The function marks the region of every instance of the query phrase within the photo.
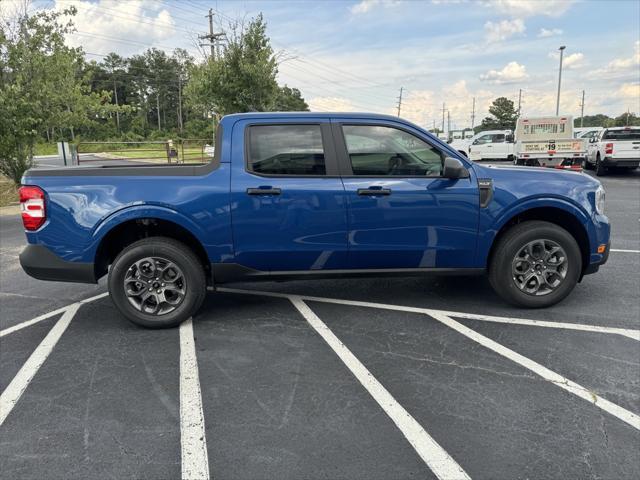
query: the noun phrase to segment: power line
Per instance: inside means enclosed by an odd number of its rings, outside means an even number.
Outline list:
[[[201,35],[197,38],[201,39],[205,39],[209,40],[210,51],[211,53],[211,58],[215,59],[216,55],[216,51],[218,39],[219,39],[225,36],[225,34],[221,32],[213,32],[213,9],[210,8],[207,15],[209,22],[209,35]],[[207,44],[202,44],[199,46],[207,46]]]

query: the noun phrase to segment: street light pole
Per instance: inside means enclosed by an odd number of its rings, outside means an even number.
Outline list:
[[[556,107],[556,116],[560,115],[559,114],[560,95],[561,89],[562,68],[563,60],[563,52],[566,47],[567,46],[559,46],[560,56],[559,70],[558,83],[557,100]]]

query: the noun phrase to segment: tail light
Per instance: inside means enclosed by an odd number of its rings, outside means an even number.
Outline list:
[[[32,231],[36,230],[42,226],[46,220],[45,201],[44,191],[40,188],[36,186],[23,186],[19,188],[19,193],[21,208],[21,212],[24,228],[27,230]]]
[[[613,154],[613,148],[614,144],[612,143],[607,143],[605,146],[605,154]]]

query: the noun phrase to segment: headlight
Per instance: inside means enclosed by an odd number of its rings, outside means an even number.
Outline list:
[[[601,184],[596,191],[595,194],[595,206],[596,210],[599,214],[604,215],[605,199],[605,190],[604,188]]]

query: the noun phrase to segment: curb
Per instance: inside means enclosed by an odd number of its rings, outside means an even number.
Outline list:
[[[21,211],[20,206],[19,204],[17,205],[11,205],[3,207],[0,207],[0,216],[20,215]]]

